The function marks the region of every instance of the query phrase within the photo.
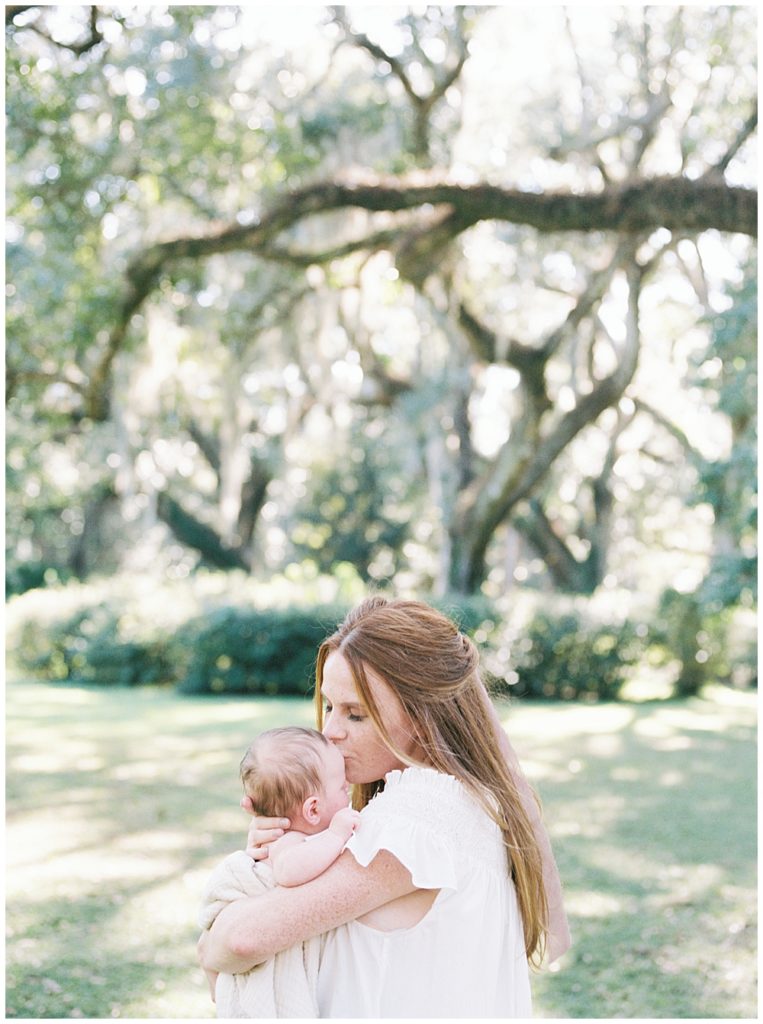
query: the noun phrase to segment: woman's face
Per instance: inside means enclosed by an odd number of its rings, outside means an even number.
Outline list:
[[[386,745],[377,730],[356,688],[348,662],[337,650],[326,658],[323,669],[322,692],[325,710],[323,732],[344,757],[347,782],[358,784],[374,782],[383,778],[387,772],[406,767]],[[366,675],[381,717],[392,740],[403,753],[417,758],[417,747],[411,736],[411,724],[397,696],[388,684],[366,667]]]

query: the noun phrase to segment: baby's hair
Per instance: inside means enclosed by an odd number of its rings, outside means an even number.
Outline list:
[[[271,817],[289,816],[312,793],[322,790],[324,766],[320,747],[330,742],[317,730],[299,727],[283,727],[269,730],[260,734],[249,747],[241,762],[240,773],[245,792],[251,799],[256,813]]]

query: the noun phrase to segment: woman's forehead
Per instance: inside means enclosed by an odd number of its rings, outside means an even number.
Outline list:
[[[326,659],[323,670],[322,689],[323,695],[335,705],[352,704],[365,707],[365,701],[357,689],[349,662],[339,651],[334,651]],[[385,719],[391,715],[396,717],[402,714],[402,706],[399,699],[390,685],[368,666],[364,666],[365,677],[373,701]]]
[[[333,651],[326,659],[323,668],[321,689],[324,695],[331,698],[333,703],[359,703],[360,699],[349,663],[339,651]]]

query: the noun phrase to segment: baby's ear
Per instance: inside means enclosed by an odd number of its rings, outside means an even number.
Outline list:
[[[312,795],[305,800],[302,806],[302,815],[307,822],[312,825],[317,825],[320,821],[321,816],[320,811],[319,800],[316,795]]]

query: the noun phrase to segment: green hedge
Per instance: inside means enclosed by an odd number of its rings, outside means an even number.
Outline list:
[[[645,654],[644,633],[630,623],[591,623],[574,614],[538,611],[522,635],[513,643],[507,671],[494,678],[494,685],[517,696],[539,699],[591,701],[617,700],[634,667]]]
[[[131,685],[176,682],[178,661],[181,655],[172,636],[160,635],[154,623],[135,621],[133,617],[123,614],[111,603],[96,598],[91,604],[85,591],[78,601],[62,601],[58,613],[52,612],[46,600],[38,616],[20,617],[9,632],[8,658],[17,668],[49,681],[74,681],[107,685]],[[54,595],[47,591],[48,599]]]
[[[518,698],[588,702],[620,699],[624,686],[640,678],[651,679],[652,609],[644,598],[624,590],[601,591],[591,597],[518,589],[495,602],[500,615],[484,622],[475,634],[484,651],[483,662],[488,682],[493,692]]]
[[[347,605],[328,604],[319,606],[260,609],[225,607],[218,610],[202,623],[189,624],[187,645],[192,653],[186,673],[179,683],[179,690],[186,693],[233,693],[310,695],[313,691],[316,654],[321,642],[337,628],[349,609]],[[441,601],[436,603],[466,630],[473,632],[489,612],[489,605],[482,599],[461,599],[457,601]]]
[[[158,622],[156,617],[141,613],[140,606],[94,596],[93,603],[82,602],[53,614],[24,618],[15,624],[9,644],[9,656],[19,670],[50,681],[71,681],[107,685],[175,684],[184,693],[308,694],[312,689],[316,652],[321,641],[344,616],[347,608],[334,605],[279,609],[258,609],[222,606],[178,623]]]
[[[205,591],[193,581],[159,585],[145,579],[122,577],[91,585],[75,584],[27,592],[9,602],[7,654],[17,670],[50,681],[70,681],[104,685],[175,684],[182,693],[304,695],[312,693],[316,653],[322,640],[332,632],[356,600],[313,601],[309,604],[282,604],[286,591],[280,591],[278,607],[253,607],[255,600],[262,604],[263,592],[246,583],[225,588],[219,581],[216,586]],[[490,610],[484,599],[458,599],[438,603],[468,631],[473,632]],[[295,596],[305,591],[303,581],[297,581],[292,589]]]
[[[175,684],[182,693],[304,695],[311,693],[317,648],[362,595],[329,578],[272,580],[266,587],[245,577],[227,573],[162,584],[143,577],[123,576],[93,584],[70,584],[29,591],[10,600],[6,611],[8,664],[26,675],[53,681],[74,681],[105,685]],[[683,604],[675,600],[655,609],[636,608],[631,595],[609,593],[586,599],[525,592],[499,603],[500,612],[484,598],[453,598],[434,602],[473,636],[483,652],[483,665],[494,690],[522,698],[585,701],[618,699],[624,684],[638,677],[670,676],[676,693],[686,684],[687,666],[693,670],[692,687],[708,679],[746,686],[756,678],[749,624],[733,633],[726,624],[717,636],[687,621]],[[721,642],[739,633],[734,644]]]
[[[323,639],[333,631],[348,609],[335,606],[257,610],[228,607],[217,610],[204,623],[191,624],[188,630],[191,652],[187,670],[179,682],[179,691],[187,693],[232,693],[309,695],[313,690],[315,661],[318,648]]]

